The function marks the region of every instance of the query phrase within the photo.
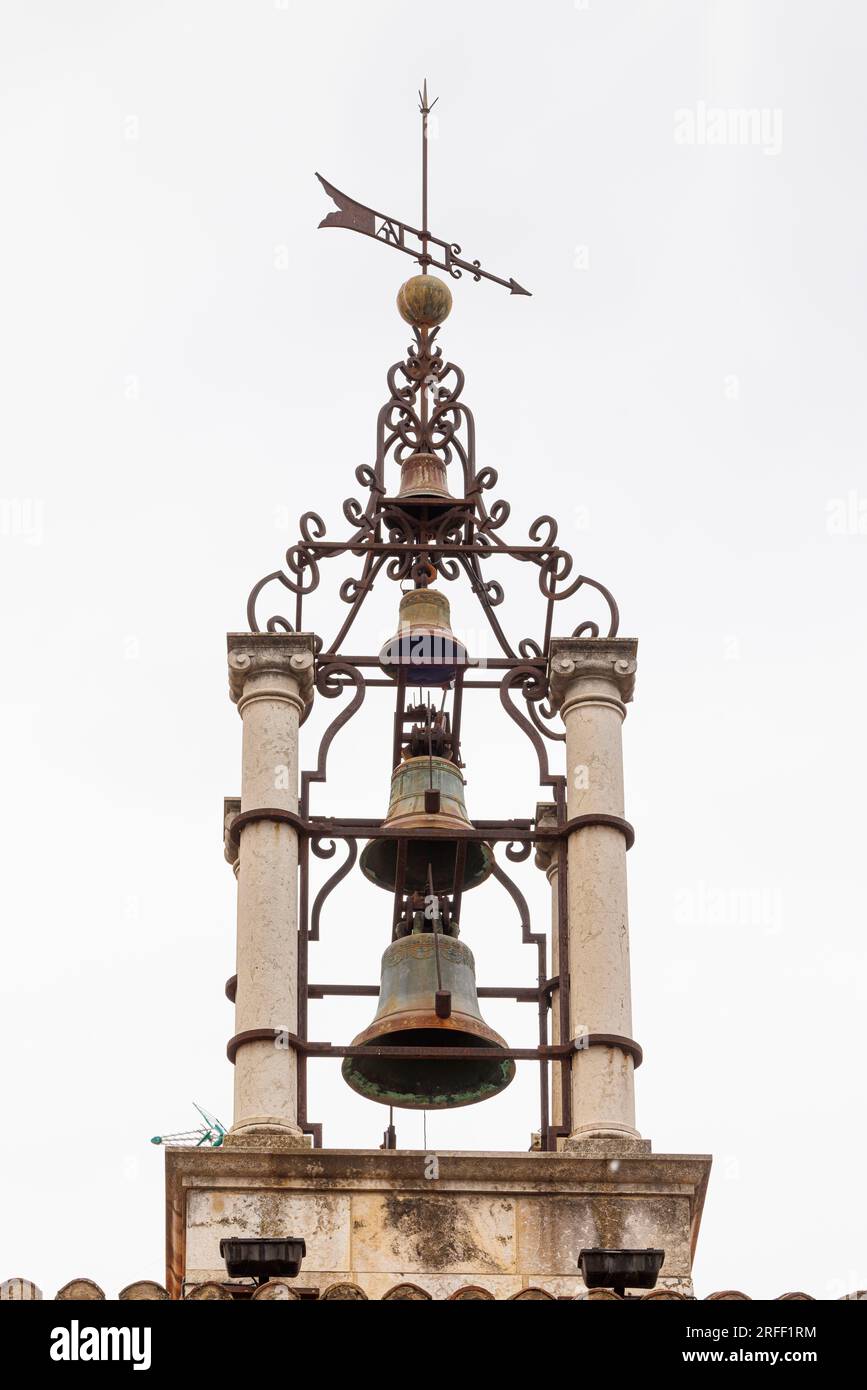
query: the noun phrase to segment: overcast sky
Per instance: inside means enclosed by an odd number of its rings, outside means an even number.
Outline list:
[[[442,342],[464,369],[478,432],[478,465],[497,468],[516,544],[539,512],[554,512],[578,567],[615,591],[624,635],[640,637],[637,692],[624,729],[628,815],[638,829],[629,869],[639,1127],[657,1150],[715,1156],[694,1274],[699,1294],[734,1286],[761,1298],[800,1288],[827,1298],[867,1285],[863,1189],[865,636],[865,54],[867,26],[851,4],[733,0],[546,0],[546,4],[304,0],[35,3],[3,6],[0,267],[3,867],[2,1074],[4,1124],[0,1275],[33,1277],[49,1296],[71,1276],[92,1276],[111,1294],[133,1278],[164,1278],[163,1157],[149,1136],[194,1126],[193,1099],[231,1123],[232,1075],[224,1050],[234,1022],[222,986],[234,969],[234,879],[222,856],[222,797],[239,792],[241,722],[227,695],[225,631],[244,629],[246,593],[295,540],[298,514],[315,508],[339,537],[357,464],[371,462],[386,370],[408,343],[393,299],[412,262],[349,233],[316,231],[328,205],[313,170],[362,201],[414,222],[419,214],[417,87],[426,75],[439,102],[432,131],[431,228],[534,296],[462,281]],[[530,816],[539,794],[532,755],[494,697],[472,697],[464,741],[469,814]],[[389,934],[389,899],[356,875],[332,898],[310,966],[314,979],[375,981]],[[351,734],[336,742],[317,812],[385,813],[391,736],[385,702],[371,697]],[[492,1102],[428,1119],[428,1147],[526,1149],[538,1123],[535,1067],[524,1063],[512,1088]],[[535,967],[506,894],[490,883],[466,898],[461,924],[484,984],[531,982]],[[347,1090],[333,1061],[312,1066],[310,1109],[330,1146],[377,1146],[388,1113]],[[502,568],[511,634],[541,636],[542,605],[532,572]],[[311,1037],[347,1041],[372,1018],[373,1000],[312,1008]],[[352,649],[372,649],[396,624],[397,586],[378,584]],[[330,636],[346,611],[337,590],[354,565],[333,561],[311,606],[311,623]],[[533,1010],[485,1003],[485,1017],[513,1042],[533,1044]],[[481,631],[470,594],[451,585],[454,625],[474,645]],[[539,922],[547,916],[546,882],[531,865],[518,870]],[[400,1146],[423,1146],[421,1115],[398,1116]],[[311,762],[321,709],[309,721],[303,764]],[[588,615],[573,600],[562,634]]]

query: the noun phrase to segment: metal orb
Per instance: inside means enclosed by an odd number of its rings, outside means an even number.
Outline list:
[[[403,319],[412,326],[420,328],[431,328],[444,322],[452,309],[452,295],[450,289],[446,283],[432,275],[418,275],[411,278],[402,285],[397,296],[397,307]]]

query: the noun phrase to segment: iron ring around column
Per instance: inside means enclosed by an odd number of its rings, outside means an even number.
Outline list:
[[[265,820],[286,823],[292,826],[300,833],[306,833],[307,828],[304,820],[296,813],[279,808],[260,808],[237,814],[231,822],[228,828],[228,837],[236,847],[240,847],[240,832],[245,825]]]
[[[567,835],[574,831],[593,826],[604,826],[616,829],[622,832],[624,836],[627,850],[631,849],[635,840],[635,830],[630,822],[620,817],[601,813],[596,813],[574,817],[567,821],[563,827],[562,834]]]
[[[279,1039],[285,1039],[285,1051],[292,1047],[297,1047],[300,1041],[296,1036],[285,1029],[278,1027],[259,1028],[243,1031],[233,1036],[229,1041],[226,1048],[228,1060],[234,1065],[237,1052],[241,1046],[249,1042],[268,1041],[277,1047]]]
[[[593,1046],[599,1046],[616,1047],[632,1056],[634,1065],[636,1069],[643,1063],[643,1051],[640,1045],[634,1040],[624,1036],[604,1033],[589,1033],[574,1040],[574,1050],[579,1052]]]

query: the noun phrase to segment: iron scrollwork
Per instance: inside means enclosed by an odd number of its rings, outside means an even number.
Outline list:
[[[321,916],[330,896],[356,865],[359,839],[375,835],[378,822],[311,821],[310,798],[312,785],[325,783],[330,745],[361,707],[370,684],[391,685],[379,669],[377,654],[347,658],[344,644],[374,584],[383,577],[405,588],[466,580],[502,653],[488,662],[497,679],[468,679],[464,670],[455,678],[452,738],[457,761],[460,755],[460,714],[464,689],[497,687],[503,708],[532,744],[538,760],[539,786],[550,788],[558,827],[566,826],[565,778],[550,770],[546,742],[564,740],[564,733],[549,726],[554,716],[547,681],[548,656],[558,605],[592,592],[602,603],[602,617],[584,617],[573,629],[573,636],[616,636],[620,617],[612,593],[597,580],[576,572],[573,558],[560,544],[556,519],[543,513],[530,524],[526,543],[512,544],[506,534],[512,510],[508,501],[496,495],[498,472],[488,465],[476,472],[474,418],[463,398],[464,373],[444,357],[433,330],[419,329],[405,359],[388,372],[389,399],[378,414],[375,463],[358,465],[354,479],[367,498],[347,497],[341,510],[350,530],[345,539],[331,539],[321,515],[307,511],[299,519],[298,539],[285,553],[283,567],[260,578],[249,595],[246,615],[252,632],[296,632],[315,627],[306,620],[306,603],[320,586],[325,562],[336,559],[356,562],[335,587],[346,614],[328,645],[315,636],[316,688],[321,698],[343,702],[322,736],[315,767],[302,773],[298,823],[304,837],[299,856],[302,906],[299,939],[299,1122],[321,1144],[321,1127],[307,1120],[307,1001],[331,987],[309,985],[308,946],[319,939]],[[505,991],[538,1007],[541,1134],[550,1149],[568,1121],[570,1101],[566,1067],[560,1067],[561,1124],[553,1126],[549,1114],[547,1028],[552,983],[546,980],[546,933],[533,932],[526,899],[504,866],[526,862],[541,835],[527,822],[498,823],[505,862],[496,858],[491,873],[518,909],[522,940],[537,952],[537,985],[530,990]],[[515,639],[506,629],[504,584],[490,574],[491,561],[512,560],[536,566],[543,609],[542,633]],[[459,496],[442,489],[433,501],[398,489],[390,496],[386,471],[418,466],[410,461],[421,456],[433,461],[442,478],[460,478]],[[308,906],[310,859],[335,860],[341,841],[346,851]],[[274,612],[260,620],[259,609],[273,585],[292,599],[288,612]],[[406,689],[398,682],[395,757],[399,757]],[[560,960],[566,960],[564,878],[560,872]],[[567,977],[558,984],[562,1033],[569,1005]],[[568,855],[568,840],[559,852]],[[459,893],[453,905],[459,914]]]
[[[248,599],[247,618],[251,631],[260,631],[259,605],[263,591],[275,584],[295,597],[292,616],[277,611],[264,619],[264,631],[301,631],[304,619],[304,601],[320,587],[322,562],[349,555],[362,561],[360,572],[342,579],[337,594],[351,611],[325,652],[337,653],[381,571],[394,582],[421,586],[437,578],[453,583],[464,573],[505,657],[546,663],[556,605],[592,590],[603,600],[604,617],[587,617],[570,629],[573,636],[617,636],[620,615],[613,595],[600,581],[575,571],[574,558],[559,544],[558,522],[548,514],[539,515],[528,529],[528,543],[512,544],[503,535],[512,511],[507,499],[489,497],[499,482],[496,470],[488,465],[476,472],[474,415],[463,399],[465,380],[461,367],[443,357],[436,330],[416,329],[405,359],[392,365],[387,375],[389,398],[378,415],[375,463],[356,468],[356,482],[369,493],[365,505],[356,496],[345,499],[342,512],[353,532],[343,540],[329,540],[323,518],[311,510],[300,516],[298,541],[286,551],[283,568],[267,574],[255,584]],[[538,567],[538,586],[546,607],[542,637],[511,642],[496,611],[502,607],[506,593],[501,581],[485,576],[484,567],[492,557],[509,558]],[[432,456],[446,467],[459,465],[463,494],[430,512],[409,507],[399,496],[387,496],[386,469],[419,454]],[[546,737],[554,736],[544,728],[545,708],[531,710],[533,721]]]

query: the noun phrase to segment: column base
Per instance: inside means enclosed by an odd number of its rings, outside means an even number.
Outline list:
[[[312,1136],[302,1133],[300,1129],[290,1126],[276,1118],[264,1117],[254,1117],[232,1127],[224,1138],[222,1147],[235,1149],[288,1151],[312,1148]]]
[[[602,1121],[581,1126],[564,1140],[563,1152],[596,1157],[620,1157],[645,1155],[651,1153],[651,1141],[643,1138],[636,1129],[619,1121]]]

